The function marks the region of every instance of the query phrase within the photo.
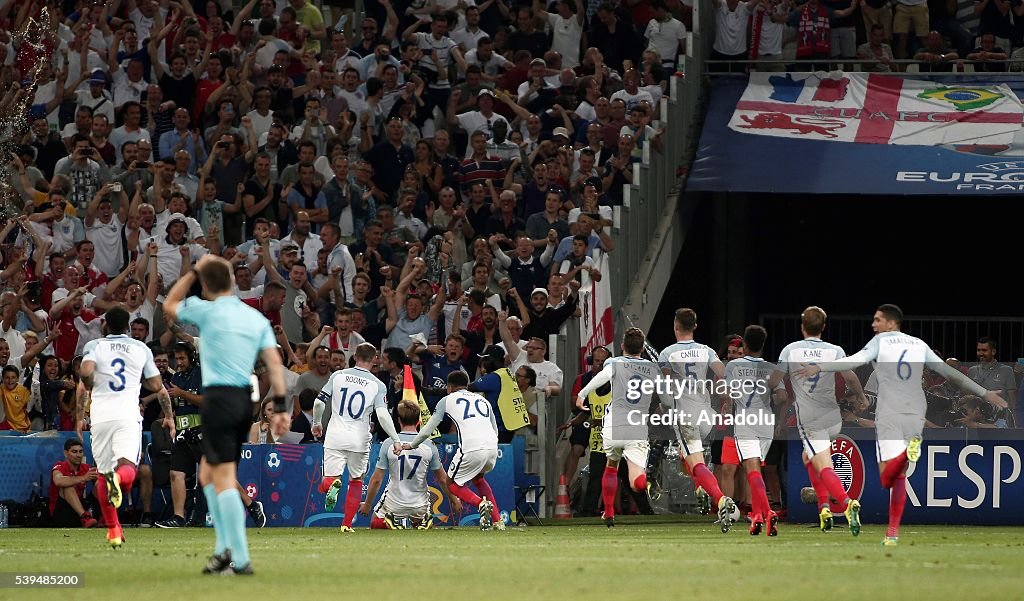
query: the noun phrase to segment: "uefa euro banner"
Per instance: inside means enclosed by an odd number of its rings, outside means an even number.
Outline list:
[[[909,466],[907,480],[907,503],[903,521],[908,524],[960,524],[1023,525],[1024,515],[1018,510],[1024,502],[1024,438],[1018,429],[929,429],[925,428],[921,459]],[[880,486],[874,430],[858,428],[844,429],[831,446],[832,464],[849,496],[860,500],[862,505],[861,519],[866,523],[887,523],[888,517],[889,491]],[[810,485],[801,457],[801,444],[794,436],[787,441],[787,483],[788,513],[790,521],[815,524],[818,520],[816,505],[801,502],[801,489]],[[844,508],[833,502],[831,510],[839,516]]]
[[[881,74],[820,72],[816,73],[752,73],[747,81],[727,79],[715,80],[707,119],[687,188],[695,191],[872,194],[965,194],[1018,193],[1024,189],[1024,110],[1021,103],[1024,81],[993,82],[973,77],[969,79],[931,76],[905,77]]]

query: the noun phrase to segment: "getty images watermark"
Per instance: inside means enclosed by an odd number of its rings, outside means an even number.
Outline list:
[[[659,373],[653,376],[641,377],[631,373],[626,385],[626,401],[639,406],[626,412],[625,421],[629,426],[666,426],[670,427],[689,426],[731,426],[738,425],[775,427],[775,415],[770,411],[762,411],[763,399],[769,399],[769,388],[765,379],[717,380],[683,378]],[[735,413],[717,413],[705,405],[707,399],[728,397],[735,403]],[[649,399],[653,402],[645,406],[640,406],[643,399]],[[658,409],[653,411],[653,403],[658,403]]]
[[[775,429],[776,417],[771,408],[771,391],[767,383],[771,372],[765,368],[723,379],[713,379],[713,374],[692,364],[660,363],[649,361],[628,361],[614,363],[611,395],[616,401],[613,409],[605,416],[604,425],[611,440],[639,440],[657,436],[667,428],[683,431],[689,437],[705,437],[716,426],[733,426],[769,432]],[[716,410],[720,399],[729,399],[732,406],[721,412]]]

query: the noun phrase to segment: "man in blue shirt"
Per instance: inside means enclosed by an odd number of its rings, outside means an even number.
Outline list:
[[[216,544],[214,553],[202,571],[206,574],[234,573],[248,575],[253,573],[246,539],[244,506],[236,486],[237,462],[252,420],[250,377],[258,355],[266,365],[274,396],[274,414],[270,421],[274,437],[283,435],[291,426],[285,403],[286,389],[280,355],[270,324],[263,315],[234,296],[231,264],[221,258],[206,254],[192,271],[178,279],[165,299],[164,312],[167,319],[196,326],[200,331],[199,345],[203,386],[201,417],[203,457],[199,476],[215,526]],[[184,298],[198,277],[205,300],[196,297]]]

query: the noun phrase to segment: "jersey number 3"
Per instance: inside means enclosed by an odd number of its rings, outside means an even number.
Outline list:
[[[115,392],[120,392],[124,390],[126,386],[126,379],[124,375],[125,365],[126,365],[124,360],[120,358],[116,358],[111,363],[111,368],[115,370],[113,376],[119,380],[119,384],[115,385],[112,381],[107,384],[111,390]]]

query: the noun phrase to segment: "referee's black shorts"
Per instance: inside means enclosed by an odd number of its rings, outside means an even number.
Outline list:
[[[211,386],[203,389],[202,427],[203,432],[202,441],[203,454],[208,464],[234,463],[238,461],[242,445],[247,439],[250,428],[253,422],[253,414],[251,398],[251,391],[249,387]]]

